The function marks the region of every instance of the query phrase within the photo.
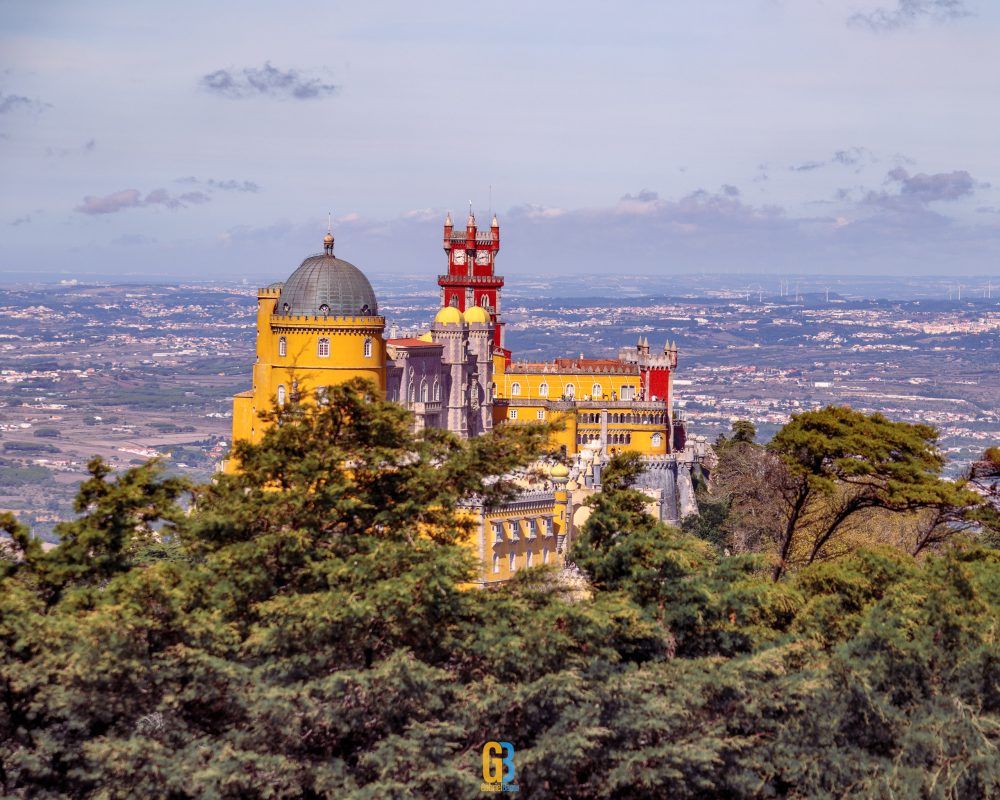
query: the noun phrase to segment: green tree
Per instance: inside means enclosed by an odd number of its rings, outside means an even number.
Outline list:
[[[811,564],[821,555],[838,532],[854,516],[871,508],[903,513],[926,508],[948,508],[964,505],[967,499],[958,486],[939,477],[945,461],[937,447],[937,431],[926,425],[893,422],[879,414],[866,415],[848,408],[833,406],[795,416],[775,437],[768,447],[782,459],[786,471],[775,479],[776,495],[784,502],[784,522],[772,578],[780,579],[794,555]]]

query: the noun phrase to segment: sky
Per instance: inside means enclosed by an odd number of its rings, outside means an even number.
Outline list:
[[[691,274],[1000,275],[1000,3],[972,0],[695,0],[463,3],[359,2],[79,2],[2,0],[0,21],[0,281],[26,277],[283,280],[305,256],[318,251],[331,213],[338,254],[375,276],[442,272],[441,221],[449,209],[461,226],[471,203],[481,226],[496,212],[502,225],[498,271],[509,275]]]

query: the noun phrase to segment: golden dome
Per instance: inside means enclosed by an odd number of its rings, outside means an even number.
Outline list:
[[[555,464],[550,471],[550,476],[555,479],[567,478],[569,474],[569,468],[562,464]]]
[[[466,323],[475,324],[488,324],[490,321],[490,317],[486,309],[480,306],[472,306],[464,312],[464,318]]]
[[[433,338],[432,333],[428,331],[418,337],[420,341],[429,342],[433,342]]]
[[[459,324],[463,322],[463,318],[462,313],[456,308],[452,306],[445,306],[438,311],[434,319],[434,324]]]

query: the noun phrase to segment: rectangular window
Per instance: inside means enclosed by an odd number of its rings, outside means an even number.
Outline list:
[[[537,419],[540,420],[544,420],[545,418],[545,412],[543,409],[539,409],[538,411],[537,409]]]
[[[320,338],[318,341],[317,353],[319,357],[330,357],[330,340],[327,338]]]
[[[526,567],[531,567],[533,559],[533,551],[529,548],[526,552]]]
[[[517,419],[518,414],[518,410],[516,408],[512,408],[510,409],[509,410],[509,418],[513,420],[513,419]]]
[[[635,386],[621,386],[621,400],[626,401],[630,401],[635,399]]]
[[[549,549],[547,544],[544,543],[542,553],[543,564],[549,564]]]
[[[528,538],[534,538],[536,535],[536,522],[532,519],[526,520],[527,534]]]
[[[500,557],[498,553],[494,553],[492,561],[492,570],[494,574],[498,574],[500,571]]]
[[[508,566],[510,574],[516,572],[516,555],[513,551],[509,553],[508,560]]]

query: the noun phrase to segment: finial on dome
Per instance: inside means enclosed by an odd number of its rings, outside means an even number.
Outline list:
[[[446,215],[446,219],[445,220],[444,225],[448,227],[452,227],[453,226],[453,222],[449,210]]]
[[[472,206],[472,202],[470,199],[469,204],[469,213],[467,221],[467,227],[473,227],[477,224],[473,213]]]
[[[500,227],[499,226],[498,219],[496,213],[494,213],[493,216],[492,220],[491,227],[496,228]]]
[[[332,214],[328,211],[328,229],[327,233],[324,237],[324,255],[333,256],[334,242],[334,237],[332,233]]]

